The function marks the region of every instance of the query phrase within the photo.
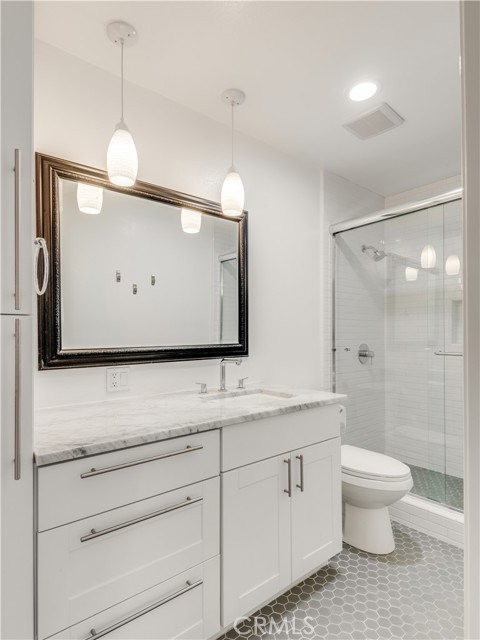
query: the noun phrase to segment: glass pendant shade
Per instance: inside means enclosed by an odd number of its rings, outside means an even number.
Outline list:
[[[406,267],[405,272],[405,277],[406,281],[416,281],[418,277],[418,269],[410,267]]]
[[[201,227],[202,218],[200,212],[182,208],[181,213],[181,221],[183,232],[193,234],[199,232]]]
[[[82,183],[78,183],[77,190],[77,201],[80,212],[88,214],[100,214],[103,202],[103,189],[89,184]]]
[[[232,217],[239,217],[243,214],[244,200],[244,187],[240,176],[232,166],[229,170],[224,180],[221,192],[221,205],[223,213],[227,216]]]
[[[454,254],[447,257],[445,266],[445,270],[447,275],[458,275],[460,272],[460,260],[458,256]]]
[[[125,187],[132,186],[136,180],[138,169],[138,157],[134,141],[127,127],[122,120],[116,127],[108,147],[107,154],[107,168],[109,179],[113,184]]]
[[[434,268],[436,264],[436,253],[434,247],[430,245],[425,245],[422,251],[421,256],[421,264],[422,268],[427,269]]]

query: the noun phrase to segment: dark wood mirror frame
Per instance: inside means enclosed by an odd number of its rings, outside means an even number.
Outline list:
[[[120,365],[173,361],[181,361],[248,356],[248,298],[247,275],[247,212],[238,220],[224,217],[219,203],[207,200],[140,181],[130,188],[119,187],[110,183],[106,172],[91,167],[36,153],[36,187],[37,235],[45,239],[49,253],[50,278],[45,295],[38,298],[38,328],[39,370],[49,369]],[[237,222],[239,227],[238,242],[238,343],[226,344],[204,344],[196,346],[186,345],[118,348],[62,349],[61,300],[60,235],[58,197],[58,180],[63,179],[87,183],[121,193],[127,194],[175,206],[193,209],[203,213]]]

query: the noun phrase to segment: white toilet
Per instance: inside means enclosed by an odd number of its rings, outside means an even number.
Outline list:
[[[343,517],[343,540],[358,549],[377,554],[387,554],[393,551],[395,546],[388,507],[402,498],[414,486],[409,467],[405,464],[388,456],[350,445],[341,446]]]

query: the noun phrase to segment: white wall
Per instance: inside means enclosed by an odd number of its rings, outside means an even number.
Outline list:
[[[385,197],[385,208],[400,206],[425,199],[442,194],[452,190],[457,189],[462,187],[462,178],[459,174],[446,179],[427,184],[417,188],[389,196]]]
[[[249,212],[249,256],[250,358],[239,368],[229,372],[230,385],[240,376],[282,384],[312,387],[321,386],[321,325],[319,303],[321,261],[319,250],[321,235],[319,212],[319,179],[316,171],[249,137],[238,135],[236,161],[246,188],[246,208]],[[229,112],[225,111],[225,127],[143,88],[126,83],[125,116],[136,143],[139,156],[139,179],[218,201],[224,175],[228,167],[230,149]],[[119,79],[41,42],[37,42],[35,57],[35,145],[36,151],[97,167],[104,167],[106,149],[118,116]],[[37,372],[35,382],[36,407],[97,400],[105,397],[105,370],[100,368]],[[218,361],[134,365],[130,369],[130,394],[137,395],[194,387],[197,380],[218,386]]]

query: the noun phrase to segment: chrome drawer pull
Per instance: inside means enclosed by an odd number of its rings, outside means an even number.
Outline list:
[[[185,449],[178,450],[134,461],[99,469],[92,468],[89,472],[82,473],[80,477],[82,478],[87,478],[118,470],[119,470],[146,463],[171,457],[203,449],[203,445],[198,445],[192,446],[188,445]]]
[[[85,542],[125,528],[145,521],[185,507],[203,501],[203,497],[192,498],[188,497],[185,501],[174,505],[125,522],[120,524],[116,525],[97,531],[93,528],[90,533],[80,538],[80,542]]]
[[[21,207],[21,149],[14,149],[14,172],[15,176],[14,189],[14,244],[15,248],[14,253],[14,275],[15,281],[14,288],[15,310],[17,311],[21,309],[20,300],[20,229]]]
[[[21,350],[20,319],[15,318],[15,353],[14,357],[15,365],[15,375],[14,416],[14,480],[21,480]]]
[[[288,488],[284,489],[284,493],[288,493],[287,494],[291,499],[292,495],[292,487],[291,466],[291,459],[289,458],[283,461],[286,463],[288,467]]]
[[[151,605],[108,627],[97,632],[95,629],[91,629],[90,634],[85,640],[97,640],[144,615],[145,615],[178,597],[203,584],[203,580],[199,580],[195,582],[186,581],[186,586],[170,595]]]
[[[295,486],[300,489],[302,493],[303,491],[304,493],[304,458],[303,454],[301,454],[296,456],[296,457],[300,462],[300,483]]]
[[[434,354],[440,356],[454,356],[459,357],[463,356],[463,353],[461,352],[447,352],[439,350],[435,351],[434,350]]]

